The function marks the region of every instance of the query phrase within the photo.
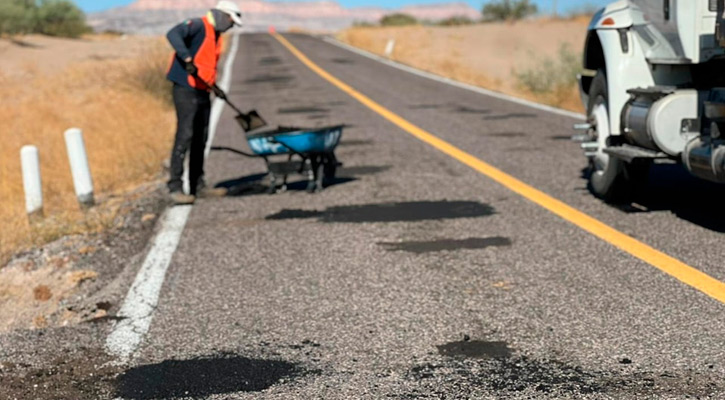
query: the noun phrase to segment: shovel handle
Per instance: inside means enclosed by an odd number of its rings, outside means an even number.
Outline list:
[[[224,91],[215,83],[214,84],[210,84],[201,78],[196,73],[191,76],[203,82],[214,91],[215,95],[220,98],[224,101],[240,116],[248,120],[252,120],[249,114],[242,111],[228,99],[228,97]],[[262,126],[267,124],[262,119]],[[260,120],[262,118],[258,116]],[[244,130],[247,131],[246,127]]]

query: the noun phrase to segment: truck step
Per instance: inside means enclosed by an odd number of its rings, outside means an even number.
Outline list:
[[[603,150],[605,153],[623,160],[630,163],[636,159],[649,159],[653,160],[658,159],[666,159],[671,158],[667,154],[639,147],[624,144],[619,146],[608,147]]]

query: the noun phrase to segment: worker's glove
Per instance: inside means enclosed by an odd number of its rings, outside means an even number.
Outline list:
[[[223,100],[226,100],[226,95],[223,90],[222,90],[216,85],[212,85],[212,90],[217,98],[219,98]]]
[[[187,72],[188,73],[193,76],[197,76],[196,75],[198,72],[198,68],[194,65],[193,61],[191,62],[187,62],[184,67]]]

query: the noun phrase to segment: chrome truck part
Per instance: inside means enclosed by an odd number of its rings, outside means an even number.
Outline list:
[[[666,87],[654,87],[650,88],[630,90],[631,100],[625,105],[622,115],[624,137],[633,144],[652,150],[661,151],[672,156],[679,156],[683,151],[690,140],[699,135],[698,94],[697,90],[678,90]]]
[[[723,136],[725,133],[725,103],[717,102],[704,102],[704,107],[705,115],[711,122],[710,132],[709,136],[702,136],[692,140],[687,144],[685,152],[683,154],[683,162],[688,171],[697,177],[711,181],[721,183],[725,183],[725,139]]]
[[[698,138],[693,140],[686,146],[686,150],[683,154],[683,162],[690,173],[697,177],[719,183],[725,183],[725,141],[706,138]]]

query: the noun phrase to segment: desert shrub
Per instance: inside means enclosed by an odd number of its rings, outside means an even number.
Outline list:
[[[368,27],[375,27],[376,25],[376,24],[366,21],[354,21],[352,26],[355,27],[359,27],[363,28]]]
[[[443,26],[455,26],[470,25],[476,22],[465,16],[453,16],[446,19],[439,21],[436,25]]]
[[[150,47],[132,68],[125,70],[126,81],[131,83],[132,87],[145,91],[160,99],[167,105],[173,105],[172,92],[172,83],[166,79],[167,72],[171,58],[171,51],[165,43],[159,42],[154,46]]]
[[[51,36],[56,36],[76,38],[91,30],[85,23],[85,14],[74,4],[69,1],[63,0],[42,0],[37,10],[37,32]]]
[[[528,93],[533,100],[546,104],[567,109],[576,109],[580,107],[576,75],[582,71],[581,56],[573,51],[565,44],[560,47],[559,52],[556,58],[544,58],[535,67],[521,71],[512,71],[518,87],[524,94]]]
[[[400,26],[415,25],[419,23],[416,18],[412,16],[405,14],[399,13],[395,13],[397,14],[392,14],[384,16],[380,21],[380,26]]]
[[[483,8],[482,13],[485,20],[494,21],[519,20],[535,14],[538,12],[538,7],[529,0],[498,0],[487,3]]]
[[[0,34],[21,34],[34,32],[36,23],[36,8],[34,4],[30,4],[26,1],[22,0],[2,0],[0,3]]]
[[[54,36],[69,37],[75,38],[91,30],[85,23],[85,15],[74,3],[68,0],[43,0],[39,1],[31,0],[1,0],[0,5],[0,34],[15,34],[38,33]]]
[[[535,67],[521,71],[514,71],[517,82],[521,87],[533,93],[545,93],[552,92],[562,87],[569,87],[576,84],[577,80],[576,75],[582,71],[581,55],[573,52],[568,44],[563,44],[560,48],[556,59],[549,58],[545,58],[538,63]]]

